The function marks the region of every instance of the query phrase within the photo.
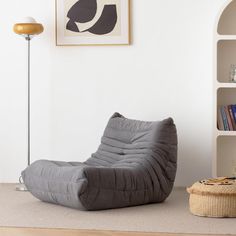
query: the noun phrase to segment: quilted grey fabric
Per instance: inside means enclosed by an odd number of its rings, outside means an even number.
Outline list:
[[[172,189],[176,172],[177,150],[177,139],[176,128],[171,118],[155,122],[148,122],[128,119],[116,112],[110,119],[105,130],[98,150],[88,160],[83,163],[77,162],[67,162],[43,160],[36,161],[28,167],[21,173],[25,184],[29,191],[37,198],[43,201],[63,205],[68,207],[91,210],[95,210],[124,207],[150,203],[161,202],[167,198]]]

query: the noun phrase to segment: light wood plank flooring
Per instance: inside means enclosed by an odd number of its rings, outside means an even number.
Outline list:
[[[57,229],[50,229],[28,228],[11,228],[4,227],[0,228],[0,236],[209,236],[211,235],[201,234],[186,234],[160,233],[128,232],[110,231],[88,230],[79,230]],[[223,235],[216,235],[219,236],[225,236]],[[236,236],[236,235],[230,235],[232,236]]]

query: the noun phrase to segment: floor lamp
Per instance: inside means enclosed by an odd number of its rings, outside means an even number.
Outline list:
[[[13,29],[15,33],[22,36],[26,39],[28,48],[28,75],[27,73],[28,81],[28,112],[27,110],[28,115],[27,120],[28,118],[28,125],[27,148],[27,161],[28,167],[31,163],[31,155],[30,157],[31,152],[30,147],[30,44],[31,40],[34,36],[39,34],[43,32],[44,29],[42,24],[36,22],[34,18],[30,17],[25,17],[21,22],[14,25]],[[16,187],[16,190],[21,191],[27,191],[26,187],[23,183],[21,176],[19,179],[20,184]]]

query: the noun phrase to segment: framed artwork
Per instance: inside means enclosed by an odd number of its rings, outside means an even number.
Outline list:
[[[56,0],[56,45],[60,46],[67,45],[117,45],[128,44],[130,43],[129,0]]]

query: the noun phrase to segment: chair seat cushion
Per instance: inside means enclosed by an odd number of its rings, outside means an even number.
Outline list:
[[[140,121],[128,119],[116,112],[110,119],[105,130],[98,149],[86,162],[67,162],[43,160],[38,160],[25,169],[22,173],[23,180],[26,186],[31,193],[40,200],[79,209],[96,210],[123,207],[164,201],[168,196],[172,189],[176,173],[177,145],[177,138],[176,129],[172,119],[169,118],[162,121],[150,122]]]

